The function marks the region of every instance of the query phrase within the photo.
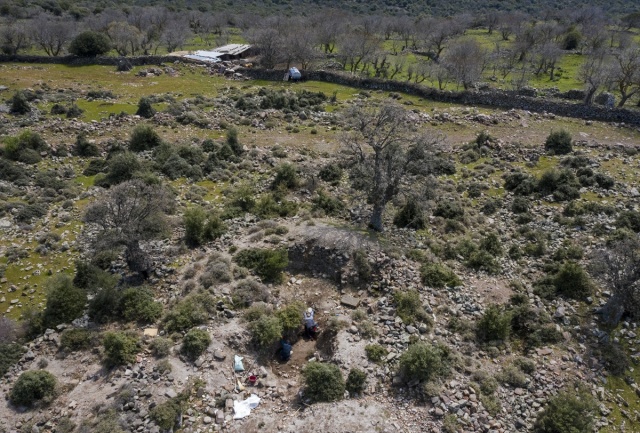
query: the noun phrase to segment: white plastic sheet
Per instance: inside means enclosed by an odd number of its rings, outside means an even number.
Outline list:
[[[234,420],[243,418],[250,415],[251,410],[257,407],[261,400],[256,394],[251,394],[250,397],[242,401],[234,401]]]
[[[244,371],[244,367],[242,361],[243,359],[244,358],[237,355],[234,355],[234,371],[236,372],[240,372]]]

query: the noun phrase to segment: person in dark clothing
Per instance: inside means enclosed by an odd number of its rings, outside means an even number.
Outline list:
[[[292,346],[289,341],[283,338],[280,342],[280,350],[279,348],[280,359],[284,362],[286,362],[290,360],[292,351]]]

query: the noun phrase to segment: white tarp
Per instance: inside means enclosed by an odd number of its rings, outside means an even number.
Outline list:
[[[261,400],[256,394],[251,394],[250,397],[242,401],[234,401],[234,420],[243,418],[250,415],[251,410],[257,407]]]

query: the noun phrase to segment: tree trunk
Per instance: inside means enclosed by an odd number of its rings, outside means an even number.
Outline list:
[[[369,227],[374,230],[379,232],[383,232],[383,217],[384,207],[385,207],[383,203],[375,203],[372,212],[369,223]]]

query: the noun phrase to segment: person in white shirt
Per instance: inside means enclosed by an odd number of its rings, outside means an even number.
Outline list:
[[[310,306],[303,314],[303,320],[305,328],[305,336],[308,338],[315,339],[315,335],[317,330],[317,324],[314,319],[314,311]]]

